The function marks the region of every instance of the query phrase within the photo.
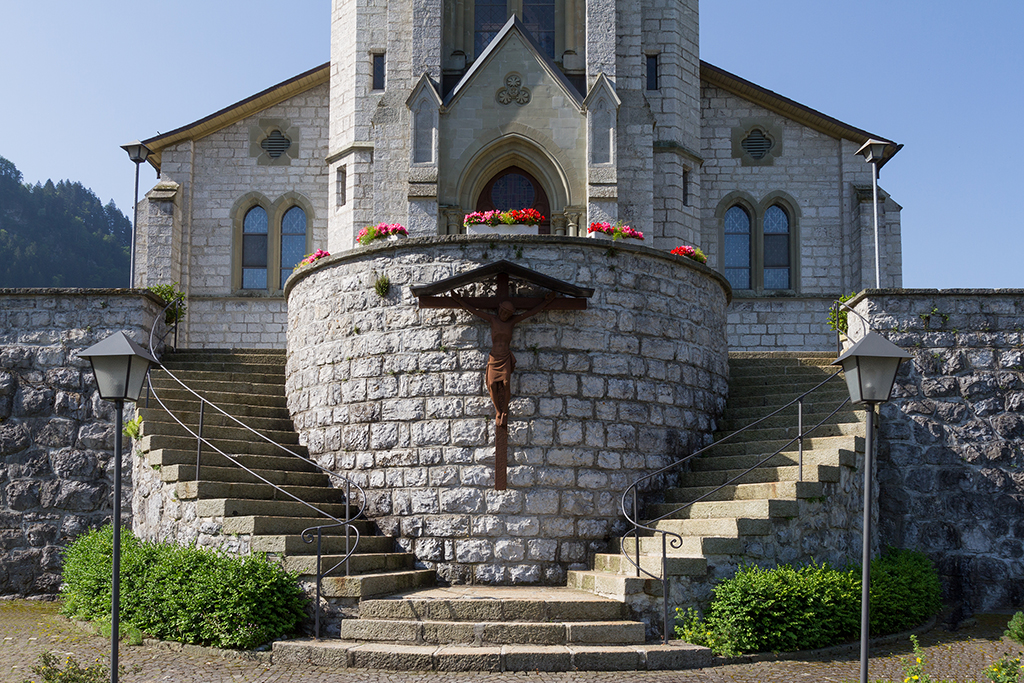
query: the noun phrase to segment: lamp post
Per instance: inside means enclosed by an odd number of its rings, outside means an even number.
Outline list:
[[[111,683],[118,683],[119,601],[120,539],[121,474],[122,429],[124,401],[136,401],[141,393],[142,386],[151,363],[158,361],[121,331],[80,352],[80,357],[89,358],[101,398],[115,403],[116,413],[114,468],[112,585]]]
[[[142,162],[146,161],[151,151],[146,145],[137,140],[121,146],[127,153],[130,159],[136,165],[132,231],[130,246],[130,277],[129,288],[134,287],[135,261],[135,238],[137,230],[138,206],[139,176],[139,169]]]
[[[864,501],[862,547],[862,597],[860,658],[860,682],[868,682],[868,644],[869,638],[872,481],[874,438],[874,413],[876,404],[888,401],[891,395],[898,369],[903,360],[910,358],[909,354],[877,333],[870,332],[832,364],[842,366],[853,404],[867,404],[867,413],[864,468]]]
[[[865,160],[872,165],[873,213],[874,244],[875,258],[875,287],[880,288],[879,242],[878,235],[878,174],[880,166],[884,160],[885,151],[892,144],[874,139],[869,139],[858,149],[857,154],[863,156]]]

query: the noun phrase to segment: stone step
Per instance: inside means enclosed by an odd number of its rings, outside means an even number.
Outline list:
[[[190,363],[200,362],[236,360],[242,358],[255,358],[272,362],[284,362],[286,355],[286,349],[256,348],[252,349],[237,347],[225,348],[181,349],[167,352],[162,359],[164,363],[180,361]]]
[[[344,501],[344,494],[343,490],[326,487],[292,486],[281,487],[284,492],[268,484],[252,484],[199,480],[201,481],[180,481],[175,484],[177,497],[181,500],[223,498],[232,498],[270,500],[299,500],[315,504],[320,502],[331,503],[339,503]]]
[[[212,403],[220,406],[239,403],[241,401],[252,406],[277,409],[287,411],[287,400],[280,386],[277,393],[250,393],[230,391],[223,391],[219,386],[217,390],[198,392],[203,398]],[[145,390],[140,398],[140,405],[151,408],[159,407],[161,401],[166,402],[190,402],[193,406],[197,405],[198,400],[194,394],[180,388],[169,388],[165,387],[156,389],[155,393],[150,397]]]
[[[670,549],[670,553],[665,559],[665,566],[669,576],[689,576],[702,577],[707,574],[708,563],[704,556],[683,556],[678,549]],[[632,563],[638,559],[634,555],[627,559],[623,554],[615,553],[597,553],[594,560],[594,571],[636,576],[636,565]],[[662,560],[660,539],[658,539],[656,552],[648,554],[640,553],[639,562],[641,569],[660,578],[662,574]]]
[[[200,468],[201,479],[205,481],[215,481],[245,483],[259,483],[266,481],[282,486],[307,486],[330,487],[330,477],[324,472],[301,472],[271,469],[252,469],[252,474],[239,467],[220,467],[204,464]],[[181,481],[194,481],[196,477],[196,466],[192,465],[172,465],[161,467],[160,476],[162,481],[170,483]]]
[[[749,378],[759,378],[769,374],[780,378],[795,377],[801,378],[808,377],[819,377],[824,379],[841,371],[838,366],[804,363],[777,363],[767,364],[763,362],[729,362],[729,376],[730,382],[743,380]]]
[[[794,424],[789,427],[765,428],[752,428],[738,434],[731,439],[732,442],[747,441],[747,442],[784,441],[795,439],[799,434],[799,428]],[[862,434],[864,430],[864,424],[860,422],[852,422],[850,423],[837,423],[823,424],[813,431],[813,436],[819,438],[824,437]],[[723,438],[729,434],[720,432],[715,435],[716,439]]]
[[[744,420],[748,423],[764,418],[769,419],[788,416],[795,424],[798,412],[798,407],[796,403],[786,406],[789,400],[785,400],[776,405],[770,404],[766,401],[758,401],[756,405],[727,405],[722,420]],[[814,393],[805,398],[803,408],[805,425],[810,422],[809,416],[815,415],[819,421],[836,411],[836,415],[846,417],[863,413],[859,408],[848,403],[849,396],[845,389],[841,392],[837,392],[833,395],[823,396]],[[775,418],[766,417],[776,411],[780,411]],[[844,407],[843,402],[848,402]]]
[[[765,536],[772,533],[772,520],[767,518],[723,518],[683,519],[668,518],[654,523],[646,522],[647,525],[657,529],[675,533],[681,536],[720,537]]]
[[[776,499],[761,499],[759,500],[733,500],[698,502],[683,508],[678,504],[653,504],[648,506],[647,517],[658,518],[667,515],[669,519],[711,519],[795,517],[799,514],[799,504],[796,500]]]
[[[284,365],[234,364],[217,364],[183,365],[177,367],[166,365],[158,372],[153,373],[154,381],[158,378],[162,380],[166,378],[172,381],[176,378],[190,387],[194,382],[211,381],[230,383],[283,384],[285,377]]]
[[[334,521],[326,517],[283,517],[261,516],[237,516],[225,518],[222,529],[223,533],[260,535],[265,536],[274,535],[300,534],[305,530],[320,525],[331,525],[322,530],[323,536],[345,536],[345,526],[336,526]],[[366,520],[354,520],[350,523],[357,529],[361,537],[367,537],[374,533],[371,523]],[[351,531],[351,541],[355,545],[356,534]],[[315,553],[315,535],[313,549]]]
[[[753,467],[773,453],[768,449],[783,441],[770,444],[747,444],[747,448],[741,449],[733,448],[721,449],[724,453],[717,447],[689,461],[691,472],[713,470],[743,470]],[[850,461],[848,453],[863,452],[863,436],[834,438],[836,444],[831,450],[821,439],[805,440],[804,461],[805,468],[819,464],[854,466],[856,460]],[[794,445],[792,449],[776,454],[760,466],[780,467],[785,466],[799,466],[799,453]]]
[[[765,455],[784,448],[780,455],[784,457],[791,456],[795,461],[799,443],[791,439],[766,441],[759,443],[737,439],[716,443],[703,454],[691,460],[691,469],[703,468],[700,463],[736,456],[750,456]],[[804,437],[804,452],[842,449],[863,451],[863,435],[823,436],[815,432],[816,436]],[[736,464],[734,468],[745,469],[751,465]]]
[[[625,603],[631,596],[644,594],[654,597],[660,597],[663,591],[661,579],[639,578],[630,575],[596,571],[570,570],[567,573],[567,586],[578,590],[590,592],[596,595]]]
[[[243,455],[289,457],[297,462],[303,461],[295,456],[308,457],[308,450],[301,444],[286,444],[287,451],[279,445],[270,443],[261,439],[254,440],[219,440],[216,446],[230,455]],[[198,440],[193,436],[149,435],[142,436],[139,446],[143,451],[152,452],[160,450],[175,451],[183,454],[191,452],[191,458],[171,461],[167,464],[194,464],[196,449]],[[223,466],[231,462],[204,446],[202,463],[207,463],[206,456],[210,456],[210,464]]]
[[[757,429],[769,429],[795,427],[798,425],[798,419],[796,406],[775,416],[764,418],[765,412],[761,413],[760,417],[750,417],[731,414],[727,411],[728,418],[723,418],[717,422],[718,429],[723,432],[732,432],[757,423]],[[844,409],[833,414],[831,409],[826,412],[817,412],[817,407],[811,406],[816,412],[808,412],[806,405],[803,416],[803,425],[805,430],[825,420],[830,420],[835,423],[864,423],[867,417],[863,412]]]
[[[667,548],[670,554],[706,557],[710,555],[727,555],[738,554],[742,552],[743,545],[739,537],[693,536],[683,536],[680,548]],[[640,535],[639,542],[641,555],[648,554],[655,555],[660,558],[662,551],[662,534],[655,534],[650,536]],[[637,548],[637,539],[631,536],[613,539],[610,549],[621,554],[629,554],[635,559]]]
[[[427,569],[419,570],[410,569],[348,576],[332,576],[324,577],[321,582],[321,594],[329,598],[363,598],[391,594],[402,591],[433,585],[436,580],[436,571]],[[360,549],[364,542],[371,539],[385,537],[369,537],[361,540]],[[388,542],[394,540],[387,537]]]
[[[725,407],[726,413],[740,409],[759,409],[759,415],[763,416],[797,399],[806,392],[789,390],[782,392],[773,392],[769,386],[758,391],[752,392],[730,394]],[[805,397],[805,403],[812,403],[827,406],[838,406],[850,397],[845,385],[837,381],[821,387]]]
[[[240,419],[241,421],[253,424],[248,418],[254,418],[258,420],[266,419],[291,420],[290,414],[283,402],[277,406],[255,405],[247,403],[233,402],[215,404],[229,414]],[[157,401],[151,400],[148,409],[144,405],[144,395],[140,405],[140,410],[159,412],[165,412],[164,407],[177,415],[182,412],[196,412],[197,400],[193,395],[181,400],[168,398],[162,395],[163,407]],[[236,397],[236,401],[246,400],[247,396]],[[207,405],[207,412],[211,412],[211,408]]]
[[[298,533],[288,535],[254,536],[251,541],[251,547],[254,552],[264,552],[291,555],[316,555],[316,542],[306,544]],[[395,542],[393,538],[381,536],[363,536],[359,541],[357,553],[386,553],[395,551]],[[327,554],[344,554],[346,549],[344,536],[325,536],[322,543],[322,553]]]
[[[708,667],[714,657],[708,648],[674,641],[669,645],[647,644],[612,646],[574,644],[570,645],[509,645],[476,647],[459,645],[400,645],[337,640],[294,639],[274,642],[273,657],[275,664],[318,665],[333,668],[375,669],[406,672],[413,671],[451,672],[455,671],[516,672],[680,670]]]
[[[214,380],[203,380],[188,383],[188,387],[208,400],[218,403],[211,395],[224,394],[231,396],[270,396],[284,399],[284,385],[282,381],[270,382],[251,382],[247,381],[229,382]],[[167,376],[158,374],[153,376],[152,383],[157,394],[163,396],[165,391],[168,397],[179,398],[193,394],[184,388],[178,382]]]
[[[201,468],[211,467],[236,468],[240,465],[253,470],[277,470],[308,473],[321,472],[313,463],[301,457],[286,454],[278,449],[283,455],[255,455],[249,454],[231,455],[238,462],[233,462],[225,456],[204,447],[201,459]],[[190,450],[161,448],[147,452],[147,458],[150,465],[157,468],[179,466],[191,466],[194,470],[196,459],[196,442],[192,441]]]
[[[231,426],[212,426],[205,423],[202,432],[203,438],[225,450],[219,442],[231,442],[264,441],[257,435],[243,427]],[[176,422],[151,422],[144,421],[142,425],[142,436],[174,436],[195,439],[186,429]],[[299,443],[298,434],[292,430],[275,430],[259,428],[256,432],[276,443],[290,447]],[[196,423],[187,424],[190,430],[198,434],[198,427]]]
[[[742,474],[742,483],[797,481],[799,477],[799,466],[774,466],[772,467],[760,467],[749,472],[743,469],[690,471],[684,474],[684,480],[688,485],[698,487],[709,487],[718,486]],[[838,466],[811,463],[812,458],[817,463],[824,457],[816,454],[810,457],[805,450],[805,464],[803,470],[804,481],[839,482],[840,471]],[[666,495],[672,490],[668,488]]]
[[[360,618],[344,620],[341,624],[340,638],[347,640],[417,644],[454,644],[478,647],[490,645],[527,644],[556,645],[574,643],[618,645],[645,643],[645,625],[641,622],[610,621],[598,622],[481,622],[372,620]]]
[[[700,499],[707,501],[735,501],[769,499],[801,499],[822,497],[823,493],[823,486],[820,482],[804,481],[769,481],[767,482],[732,484],[720,487],[712,486],[697,486],[675,487],[665,490],[665,504],[654,504],[649,507],[649,514],[655,517],[660,516],[680,503],[688,503]]]
[[[620,621],[626,619],[627,611],[622,603],[562,587],[518,587],[458,585],[412,592],[364,602],[360,606],[360,618],[411,621],[510,622]]]
[[[204,438],[212,427],[238,427],[238,421],[261,433],[272,431],[280,432],[284,431],[293,432],[295,428],[290,417],[272,417],[266,416],[241,418],[230,412],[231,417],[223,414],[208,406],[202,417]],[[155,423],[175,424],[179,420],[197,432],[200,419],[200,414],[195,403],[191,406],[182,410],[174,410],[174,417],[161,407],[140,409],[139,413],[142,417],[144,424],[143,432],[154,433],[168,433],[152,428]]]
[[[413,569],[416,561],[415,554],[398,552],[364,553],[360,544],[355,554],[350,557],[350,572],[360,574],[374,572],[392,572]],[[316,555],[295,555],[279,557],[277,561],[285,571],[297,573],[301,575],[311,575],[316,573]],[[323,554],[321,558],[321,567],[323,571],[329,570],[344,559],[344,554]],[[343,565],[334,570],[333,574],[343,574],[345,570]]]
[[[197,501],[197,516],[204,517],[285,516],[307,517],[316,513],[307,505],[293,500],[266,500],[223,498],[221,499],[201,499]],[[354,515],[359,511],[356,506],[347,506],[343,503],[328,503],[323,502],[314,504],[317,509],[339,519],[345,518],[347,508],[350,515]]]

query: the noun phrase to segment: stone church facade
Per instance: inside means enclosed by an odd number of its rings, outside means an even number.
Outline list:
[[[870,167],[855,151],[870,137],[887,142],[890,157],[900,147],[699,60],[698,0],[630,3],[613,0],[388,0],[334,0],[331,61],[188,125],[145,141],[161,178],[141,206],[135,286],[178,282],[191,301],[182,347],[284,347],[287,317],[283,286],[297,260],[318,248],[336,253],[354,249],[359,229],[382,222],[404,224],[412,237],[460,234],[464,214],[479,209],[536,207],[546,216],[541,233],[584,237],[590,221],[623,222],[645,233],[644,245],[664,251],[686,243],[701,248],[734,289],[727,330],[731,350],[825,350],[832,340],[824,323],[831,300],[875,284]],[[881,287],[901,287],[900,207],[882,191],[880,203]]]

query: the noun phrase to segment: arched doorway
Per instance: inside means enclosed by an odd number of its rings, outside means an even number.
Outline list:
[[[529,172],[517,166],[509,166],[497,173],[482,189],[476,203],[476,211],[506,210],[532,208],[538,211],[545,218],[539,225],[539,234],[551,234],[550,205],[547,195],[542,186]]]

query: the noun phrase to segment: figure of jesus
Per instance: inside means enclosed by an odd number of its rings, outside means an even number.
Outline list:
[[[556,297],[556,292],[549,292],[540,304],[520,315],[515,315],[515,307],[509,298],[499,302],[496,316],[470,306],[458,295],[451,295],[452,300],[469,312],[491,323],[492,346],[486,368],[485,381],[496,412],[496,425],[506,428],[511,394],[510,381],[516,362],[510,347],[513,329],[516,324],[544,310]]]

